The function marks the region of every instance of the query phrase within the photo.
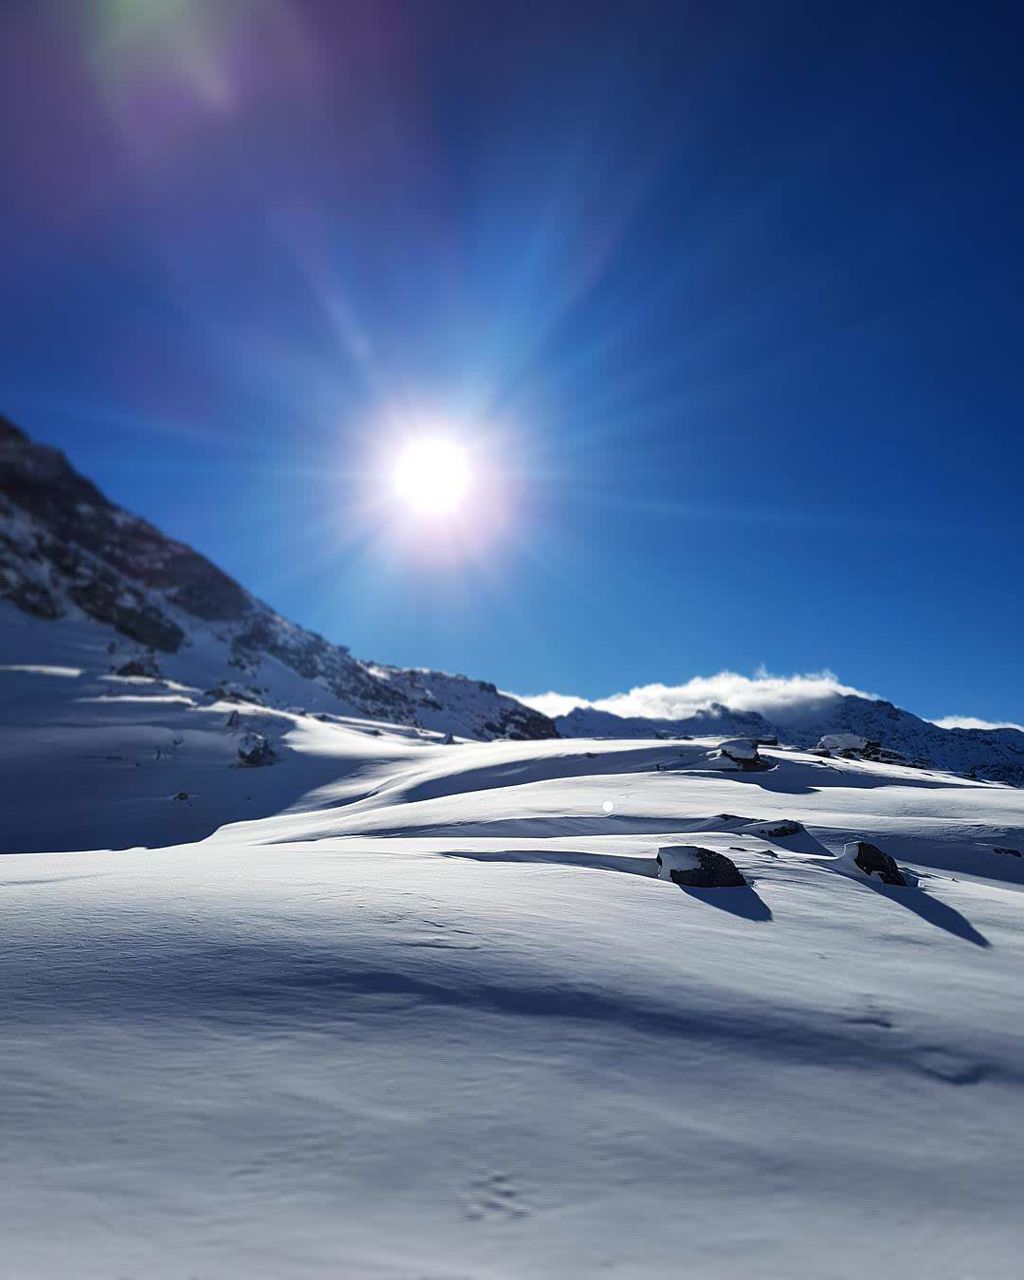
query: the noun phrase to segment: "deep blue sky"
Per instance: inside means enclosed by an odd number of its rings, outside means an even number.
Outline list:
[[[59,445],[114,498],[201,549],[284,613],[378,660],[462,670],[526,693],[552,688],[588,696],[730,668],[784,672],[825,668],[925,714],[958,713],[1024,720],[1022,551],[1024,463],[1021,18],[1012,5],[531,3],[262,0],[26,3],[3,6],[3,410],[36,436]],[[365,457],[377,423],[397,401],[479,422],[514,476],[515,520],[483,557],[437,563],[381,552],[365,525]]]

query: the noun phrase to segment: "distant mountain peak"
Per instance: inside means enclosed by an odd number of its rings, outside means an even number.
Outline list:
[[[598,707],[580,706],[554,719],[559,732],[566,737],[650,738],[733,734],[759,738],[774,737],[792,746],[815,747],[822,738],[845,735],[878,744],[887,756],[918,764],[1024,786],[1024,733],[1011,728],[985,729],[943,728],[887,701],[839,691],[788,706],[774,720],[771,714],[733,709],[717,701],[676,719],[622,716]]]

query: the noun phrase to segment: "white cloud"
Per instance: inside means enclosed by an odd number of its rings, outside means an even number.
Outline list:
[[[713,703],[724,704],[735,710],[759,712],[773,721],[784,724],[805,710],[841,695],[854,695],[871,698],[876,696],[842,684],[833,673],[826,671],[781,677],[760,670],[752,677],[724,671],[709,677],[696,677],[680,685],[651,684],[593,701],[578,697],[553,693],[522,697],[523,701],[548,715],[563,715],[576,706],[593,707],[623,716],[659,719],[680,719],[707,709]]]
[[[552,718],[567,714],[576,707],[594,705],[584,698],[571,695],[565,695],[550,691],[543,694],[525,696],[511,693],[511,696]]]
[[[978,717],[950,715],[938,719],[934,719],[930,722],[941,728],[948,729],[958,728],[986,730],[1008,728],[1024,732],[1024,725],[1017,724],[1012,722],[992,722]]]
[[[842,695],[852,695],[873,699],[879,696],[842,684],[832,671],[776,676],[762,669],[750,677],[726,670],[710,677],[697,677],[678,685],[650,684],[595,700],[552,692],[529,696],[515,695],[523,702],[552,717],[568,714],[574,707],[589,707],[627,717],[673,720],[683,719],[706,710],[715,702],[734,710],[758,712],[780,727],[795,725],[807,713],[819,709],[823,703]],[[952,715],[929,720],[942,729],[958,728],[988,730],[1007,728],[1024,732],[1024,725],[1011,722],[993,722],[979,717]]]

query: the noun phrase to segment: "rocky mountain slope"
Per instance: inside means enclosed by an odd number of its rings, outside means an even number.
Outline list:
[[[32,616],[52,620],[87,617],[109,629],[112,668],[175,674],[185,658],[190,679],[267,703],[300,703],[308,709],[356,715],[479,739],[531,739],[558,736],[550,719],[483,682],[426,670],[404,670],[358,660],[346,648],[285,620],[200,554],[108,500],[91,482],[77,473],[61,452],[34,442],[14,424],[0,418],[0,596]]]

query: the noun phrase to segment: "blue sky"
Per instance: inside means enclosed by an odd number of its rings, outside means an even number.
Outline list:
[[[49,4],[6,5],[3,16],[4,283],[3,410],[38,438],[58,444],[115,499],[199,548],[285,614],[379,660],[465,671],[522,692],[556,689],[589,697],[723,670],[820,671],[918,710],[1024,721],[1021,678],[1022,310],[1020,17],[1003,5],[372,3],[254,0]],[[491,488],[507,497],[505,522],[440,558],[383,538],[367,508],[401,414],[449,421],[489,458]]]

